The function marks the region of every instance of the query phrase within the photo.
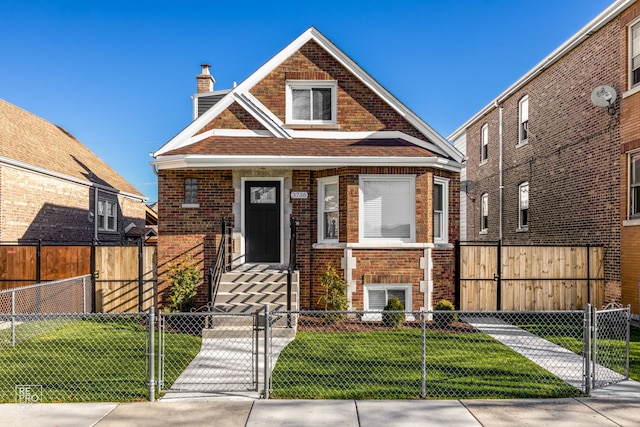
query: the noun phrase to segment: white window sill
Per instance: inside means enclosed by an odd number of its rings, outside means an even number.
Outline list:
[[[181,207],[186,208],[198,208],[201,206],[198,203],[194,204],[185,204],[187,203],[181,205],[183,206]]]
[[[283,126],[284,128],[296,130],[314,129],[333,130],[338,130],[341,128],[339,124],[333,123],[316,123],[311,122],[307,123],[288,123]]]
[[[528,145],[528,139],[521,141],[516,144],[516,148],[519,148],[523,146]]]
[[[481,161],[479,165],[481,166],[486,164],[488,163],[488,159],[485,159]]]
[[[627,91],[622,94],[622,98],[625,98],[640,92],[640,85],[637,85],[631,89]]]
[[[638,219],[632,219],[624,220],[622,225],[625,226],[640,226],[640,218],[636,218]]]
[[[480,231],[479,234],[484,235],[488,234],[488,229],[484,229]]]
[[[436,246],[432,243],[411,243],[391,242],[387,243],[383,242],[373,243],[349,243],[341,242],[337,243],[317,242],[312,245],[312,249],[343,249],[347,248],[352,249],[422,249],[433,248]]]
[[[517,229],[516,230],[517,233],[524,232],[528,232],[529,230],[528,226],[524,226],[526,227],[522,227]]]

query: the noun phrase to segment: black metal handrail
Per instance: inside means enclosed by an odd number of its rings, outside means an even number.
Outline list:
[[[290,231],[291,229],[290,245],[289,262],[287,270],[287,313],[288,311],[287,320],[287,325],[290,329],[292,326],[291,314],[292,306],[291,296],[292,290],[292,281],[293,271],[298,269],[297,260],[297,229],[300,224],[296,218],[292,216],[290,219]]]
[[[214,266],[210,270],[210,286],[209,305],[212,306],[215,302],[222,274],[228,272],[231,268],[232,256],[231,237],[233,225],[230,218],[223,218],[221,224],[221,239],[217,249],[217,253]]]

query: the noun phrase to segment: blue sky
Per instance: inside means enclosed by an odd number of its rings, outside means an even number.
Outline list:
[[[150,155],[191,121],[191,104],[201,63],[211,63],[217,89],[225,89],[244,79],[310,26],[317,28],[407,106],[445,137],[611,4],[613,0],[424,0],[312,2],[228,1],[99,0],[67,1],[0,0],[0,97],[66,129],[120,173],[153,202],[157,200],[157,180],[149,165]]]

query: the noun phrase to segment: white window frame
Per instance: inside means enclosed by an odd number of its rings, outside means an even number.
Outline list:
[[[481,228],[480,233],[485,235],[488,231],[488,219],[489,215],[488,202],[488,193],[483,193],[481,196]],[[486,225],[485,222],[485,217],[486,219]]]
[[[529,212],[530,208],[530,189],[529,182],[522,182],[518,187],[518,230],[528,230],[529,225],[530,221],[530,216]],[[524,187],[528,190],[526,191],[527,197],[526,197],[527,223],[523,225],[523,212],[525,208],[523,206],[525,201],[522,195]]]
[[[312,81],[304,80],[288,80],[286,83],[286,124],[337,124],[337,81],[333,80],[316,80]],[[328,88],[331,89],[331,120],[316,120],[312,119],[308,120],[293,119],[293,99],[292,90],[311,90],[315,88],[324,89]],[[311,106],[313,103],[311,100]]]
[[[117,201],[100,198],[99,197],[97,209],[98,207],[97,216],[98,231],[103,232],[118,232],[118,206]],[[111,227],[109,225],[109,219],[111,218],[113,223]],[[109,208],[112,208],[110,213]]]
[[[182,206],[184,208],[197,208],[201,205],[197,202],[198,198],[198,186],[199,180],[196,178],[184,178],[184,198]],[[195,185],[195,193],[194,199],[187,199],[188,185]],[[195,183],[190,183],[187,181],[192,181],[195,180]]]
[[[331,238],[325,237],[326,233],[325,226],[326,226],[324,218],[326,212],[338,212],[339,217],[339,177],[337,176],[318,178],[318,242],[335,243],[339,241],[339,219],[336,225],[336,238]],[[337,200],[338,208],[334,210],[325,210],[325,189],[327,185],[336,185],[338,188]]]
[[[640,152],[629,153],[629,176],[628,183],[629,205],[629,219],[640,219]],[[634,168],[634,162],[638,162],[638,168]],[[634,184],[634,180],[638,182]]]
[[[415,224],[416,220],[415,197],[415,175],[360,175],[359,180],[359,239],[360,243],[415,243]],[[365,219],[364,184],[368,181],[404,182],[409,183],[409,195],[410,225],[409,237],[404,238],[394,237],[387,238],[381,237],[375,238],[365,237]]]
[[[628,86],[629,90],[634,89],[640,90],[640,76],[638,76],[638,81],[634,83],[634,53],[637,64],[636,68],[640,75],[640,20],[637,20],[628,26],[629,30],[628,41],[629,50],[628,55],[629,72],[628,73]],[[634,30],[635,32],[635,38],[634,35]]]
[[[528,143],[529,131],[529,96],[525,96],[519,101],[518,108],[518,115],[519,119],[518,132],[518,145],[523,145]]]
[[[384,310],[376,309],[371,309],[369,306],[369,291],[372,290],[405,290],[405,312],[412,312],[412,285],[409,283],[401,283],[397,284],[393,284],[364,284],[364,310],[367,312],[381,312]],[[363,320],[381,320],[381,314],[368,313],[363,316]],[[387,293],[385,297],[386,304],[389,298]],[[407,320],[412,320],[408,315]]]
[[[488,144],[489,136],[488,134],[489,128],[488,124],[484,124],[481,129],[481,141],[480,148],[481,148],[480,155],[480,165],[487,163],[488,159]]]
[[[436,185],[442,186],[442,198],[443,196],[442,205],[443,209],[441,213],[441,224],[442,236],[436,236],[435,231],[436,230],[435,223],[436,219],[436,215],[435,206],[432,210],[433,212],[434,230],[433,237],[434,243],[448,243],[448,225],[449,215],[448,211],[449,199],[449,179],[440,177],[434,177],[434,189]]]

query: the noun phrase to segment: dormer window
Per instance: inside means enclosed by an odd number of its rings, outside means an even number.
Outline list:
[[[336,89],[337,85],[336,81],[287,81],[286,106],[286,122],[289,124],[336,124]]]

